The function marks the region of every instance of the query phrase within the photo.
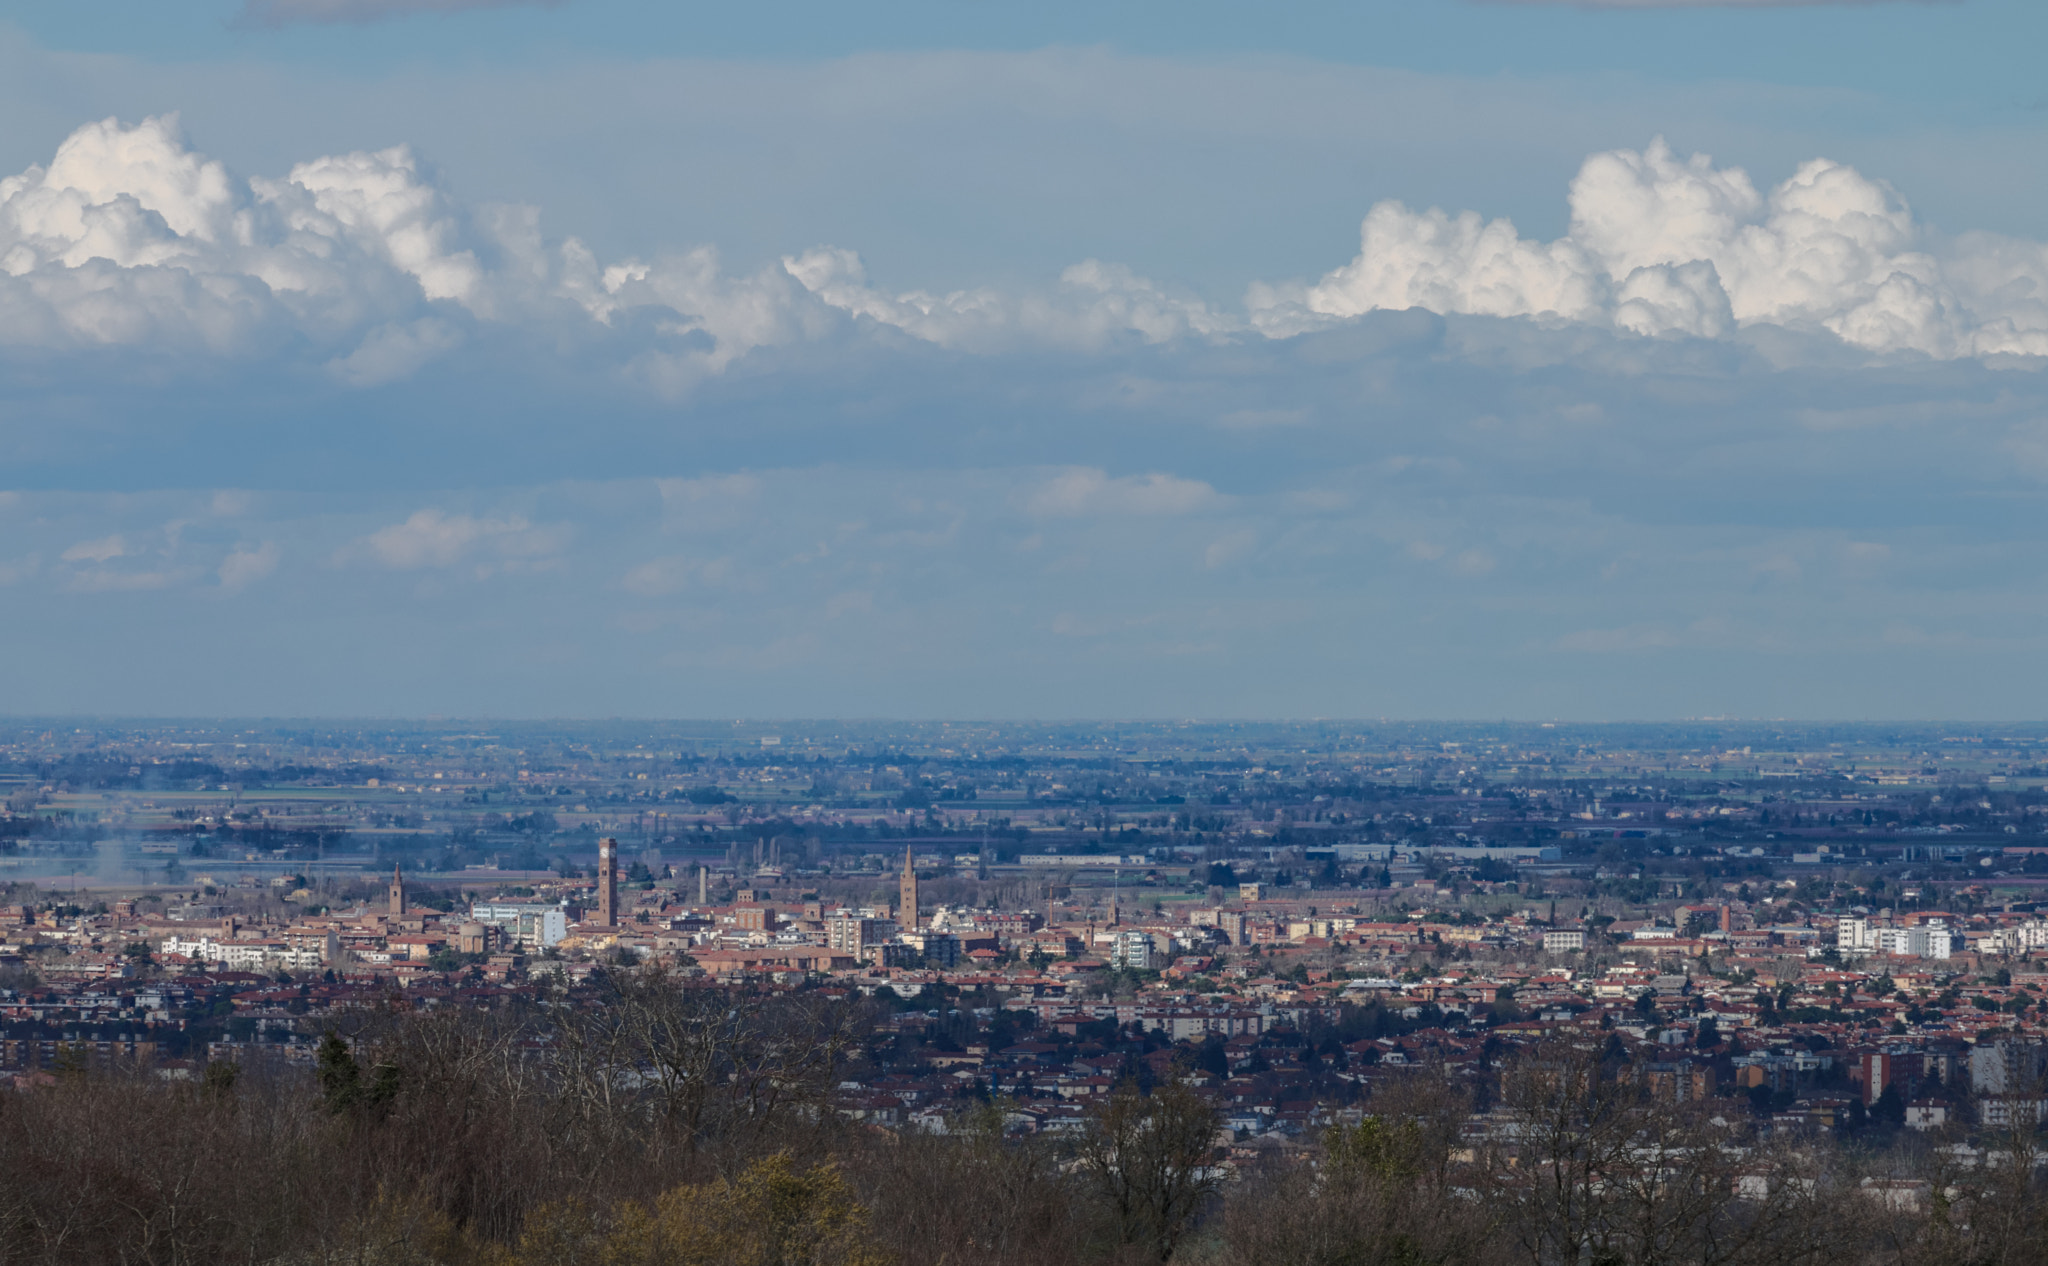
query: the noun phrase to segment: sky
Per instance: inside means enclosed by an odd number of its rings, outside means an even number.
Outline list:
[[[0,713],[157,715],[2040,719],[2047,716],[2048,94],[2037,73],[2048,8],[2019,0],[1786,4],[1477,0],[1227,3],[479,3],[462,0],[106,0],[0,10]]]

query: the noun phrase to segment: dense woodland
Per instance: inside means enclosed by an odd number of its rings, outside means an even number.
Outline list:
[[[315,1068],[209,1066],[201,1079],[177,1082],[84,1064],[0,1096],[0,1264],[208,1263],[492,1266],[688,1264],[1194,1263],[1491,1266],[2038,1262],[2048,1218],[2036,1196],[2037,1145],[2031,1129],[1988,1136],[1907,1136],[1876,1152],[1823,1135],[1759,1136],[1720,1103],[1661,1104],[1627,1062],[1601,1050],[1540,1049],[1472,1084],[1427,1068],[1381,1084],[1364,1117],[1258,1162],[1231,1161],[1202,1090],[1174,1077],[1111,1095],[1080,1134],[1020,1136],[1007,1130],[1000,1100],[962,1112],[949,1134],[880,1130],[830,1110],[832,1089],[868,1033],[867,1003],[805,991],[774,995],[690,986],[654,970],[606,976],[599,997],[483,1010],[366,1010],[324,1041]]]

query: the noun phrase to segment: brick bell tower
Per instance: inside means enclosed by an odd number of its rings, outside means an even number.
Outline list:
[[[906,846],[903,872],[900,878],[900,902],[899,919],[901,928],[906,931],[916,931],[919,921],[919,883],[913,860],[912,849]]]
[[[390,918],[396,919],[402,918],[405,912],[406,900],[405,888],[400,867],[395,862],[393,875],[388,888],[388,913]]]
[[[597,922],[606,927],[616,927],[618,923],[617,894],[618,874],[618,842],[615,838],[607,837],[600,840],[597,873],[597,895],[598,907]]]

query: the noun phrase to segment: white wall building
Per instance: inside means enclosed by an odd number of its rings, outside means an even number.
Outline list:
[[[494,901],[473,903],[470,914],[471,921],[501,927],[507,939],[527,948],[545,948],[557,944],[567,936],[567,912],[562,906],[538,902]]]
[[[1879,954],[1945,960],[1951,957],[1955,947],[1955,933],[1941,919],[1932,919],[1923,925],[1907,927],[1873,924],[1865,918],[1845,918],[1836,923],[1836,949],[1844,956]]]
[[[1125,866],[1143,866],[1148,864],[1148,857],[1144,854],[1026,854],[1018,856],[1018,864],[1027,867],[1056,867],[1091,868]]]
[[[217,940],[210,936],[193,938],[173,935],[165,938],[158,947],[161,953],[180,955],[193,960],[218,964],[228,970],[256,972],[317,969],[323,965],[322,955],[316,950],[295,948],[281,940]]]
[[[1112,940],[1110,950],[1110,964],[1113,969],[1132,970],[1148,970],[1153,967],[1154,947],[1151,937],[1143,932],[1130,931],[1117,934]]]

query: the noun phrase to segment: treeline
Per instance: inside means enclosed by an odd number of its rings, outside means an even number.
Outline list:
[[[385,765],[356,763],[335,767],[286,763],[272,767],[224,768],[215,762],[190,758],[159,759],[122,756],[117,753],[88,752],[54,759],[0,763],[0,774],[26,775],[40,782],[78,790],[185,790],[230,783],[250,787],[304,784],[349,786],[361,784],[371,778],[387,779],[392,775]]]
[[[1542,1050],[1486,1076],[1490,1107],[1474,1117],[1474,1084],[1436,1068],[1381,1082],[1363,1120],[1260,1155],[1231,1156],[1201,1090],[1175,1077],[1108,1095],[1079,1133],[1021,1135],[1005,1103],[964,1100],[948,1134],[875,1127],[839,1112],[839,1082],[871,1071],[866,1003],[810,990],[767,997],[683,983],[653,971],[606,976],[595,993],[494,1010],[411,1011],[396,1001],[325,1037],[313,1068],[212,1066],[190,1083],[74,1065],[27,1091],[0,1091],[0,1265],[245,1263],[249,1266],[941,1266],[1074,1266],[1168,1261],[1228,1266],[1986,1266],[2039,1261],[2048,1216],[2035,1196],[2041,1154],[2029,1129],[1977,1140],[1974,1150],[1916,1137],[1878,1153],[1817,1136],[1757,1137],[1723,1100],[1673,1105],[1656,1069],[1579,1049]]]
[[[41,782],[82,790],[184,789],[227,779],[227,773],[214,762],[183,758],[168,760],[138,760],[119,755],[82,753],[51,760],[12,763],[0,767],[0,772],[27,774]]]

